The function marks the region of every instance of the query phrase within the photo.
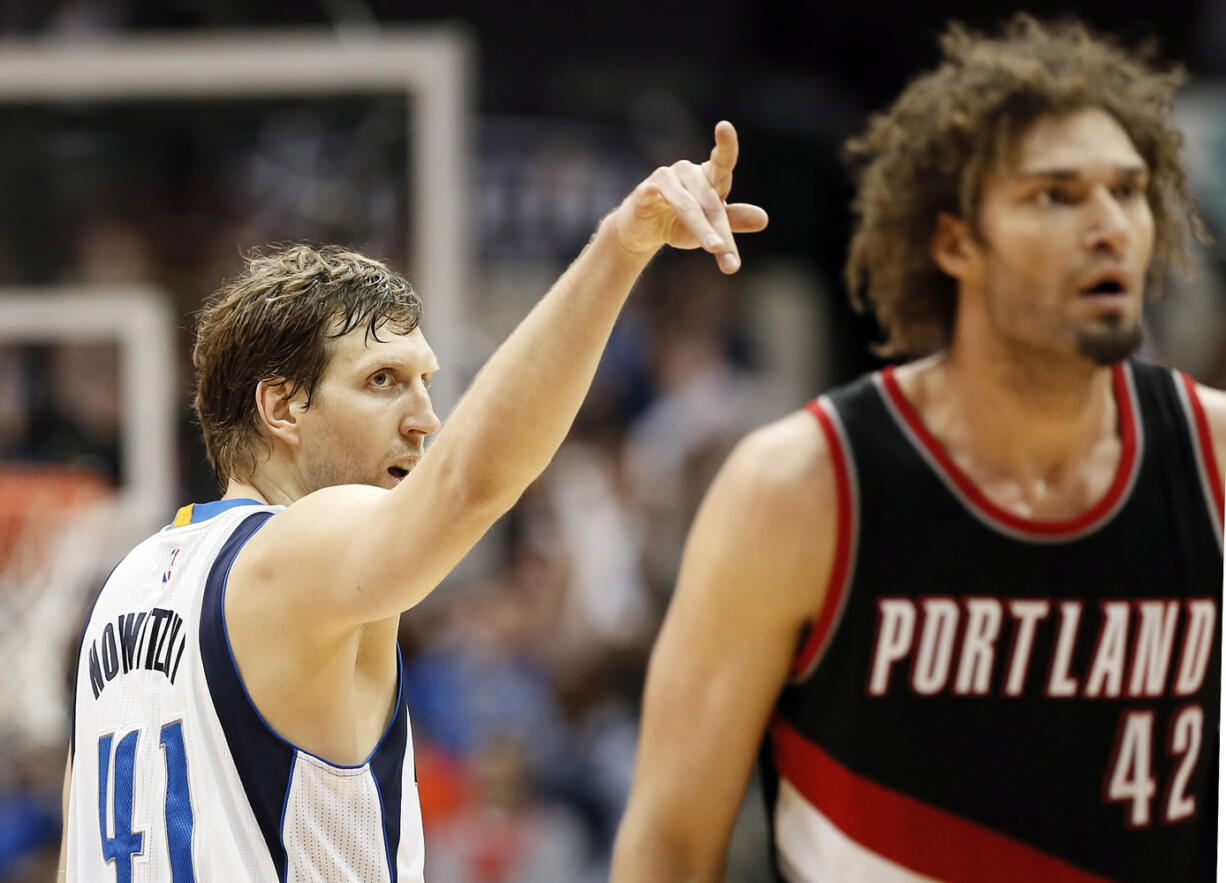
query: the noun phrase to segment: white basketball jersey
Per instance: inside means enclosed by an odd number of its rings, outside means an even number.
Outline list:
[[[88,618],[77,663],[73,721],[73,768],[67,828],[68,881],[132,883],[296,883],[300,881],[377,881],[419,883],[423,876],[423,837],[402,668],[396,710],[382,739],[362,765],[334,765],[285,741],[266,724],[248,696],[230,651],[223,613],[227,575],[238,550],[279,509],[242,499],[183,507],[173,524],[134,548],[109,576]]]

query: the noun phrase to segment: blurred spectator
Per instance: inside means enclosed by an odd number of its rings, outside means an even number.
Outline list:
[[[654,341],[653,366],[658,395],[630,425],[626,440],[626,470],[633,497],[644,513],[646,544],[644,566],[652,585],[660,593],[670,592],[688,525],[705,488],[729,449],[742,434],[771,417],[760,409],[771,397],[763,394],[763,381],[747,370],[743,324],[728,279],[699,264],[675,262],[669,275],[656,281],[661,298],[651,327]]]
[[[571,441],[562,447],[544,477],[544,490],[553,512],[553,529],[538,539],[543,552],[548,548],[565,560],[567,582],[558,638],[569,646],[623,645],[641,641],[650,629],[650,609],[646,585],[641,570],[644,527],[636,507],[619,475],[619,451],[606,445]]]
[[[533,794],[522,743],[514,736],[502,735],[491,737],[471,761],[472,790],[469,800],[443,823],[433,828],[426,852],[426,877],[452,883],[576,883],[591,878],[587,869],[587,841],[582,827],[571,810]]]

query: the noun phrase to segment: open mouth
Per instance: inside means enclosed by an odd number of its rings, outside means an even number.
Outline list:
[[[1094,284],[1081,290],[1082,296],[1108,296],[1125,294],[1127,289],[1124,278],[1113,276],[1107,276],[1101,278]]]
[[[408,469],[397,466],[388,467],[388,472],[398,484],[408,473]]]

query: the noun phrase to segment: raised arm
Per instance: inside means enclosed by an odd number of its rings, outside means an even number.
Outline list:
[[[814,617],[821,604],[834,547],[835,492],[825,444],[813,416],[802,411],[748,437],[730,457],[703,502],[688,540],[677,588],[651,658],[645,693],[641,734],[632,794],[615,843],[613,883],[722,881],[727,842],[772,709],[787,676],[803,625]]]
[[[344,630],[360,624],[387,619],[416,604],[432,589],[545,468],[565,436],[588,389],[609,334],[635,280],[659,247],[702,248],[716,257],[723,272],[735,272],[741,265],[733,234],[764,229],[767,215],[757,206],[726,204],[739,149],[732,124],[719,123],[710,159],[700,165],[685,161],[654,171],[603,221],[588,246],[483,367],[421,463],[391,493],[368,487],[335,487],[307,496],[267,523],[240,556],[232,578],[293,599],[286,611],[302,628]],[[251,609],[253,616],[276,611]]]

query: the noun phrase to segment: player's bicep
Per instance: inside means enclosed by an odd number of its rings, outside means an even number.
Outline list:
[[[370,512],[380,495],[388,493],[377,488],[360,486],[331,487],[307,496],[265,521],[237,552],[227,576],[226,608],[228,617],[236,614],[245,619],[299,626],[335,622],[355,572],[349,560],[363,525],[371,522]]]
[[[482,525],[468,523],[482,514],[477,506],[466,513],[461,504],[430,506],[431,494],[423,493],[418,497],[367,486],[338,486],[316,491],[269,520],[237,555],[228,580],[227,610],[258,617],[273,617],[271,621],[296,623],[301,629],[342,631],[399,614],[427,595],[481,534]]]
[[[623,848],[634,851],[639,832],[649,831],[688,868],[711,869],[721,858],[772,708],[786,678],[803,627],[818,605],[832,542],[826,542],[828,513],[821,469],[808,416],[781,430],[743,443],[720,474],[700,510],[687,544],[677,589],[651,659],[645,696],[640,752]],[[780,450],[779,436],[790,442]]]
[[[758,592],[773,574],[753,567],[751,561],[767,549],[749,550],[743,541],[749,539],[733,527],[735,516],[727,513],[706,519],[695,528],[675,597],[651,659],[645,696],[641,750],[642,780],[647,788],[658,791],[656,799],[667,818],[714,832],[727,831],[739,804],[768,713],[785,678],[803,619],[796,610],[768,602]]]

